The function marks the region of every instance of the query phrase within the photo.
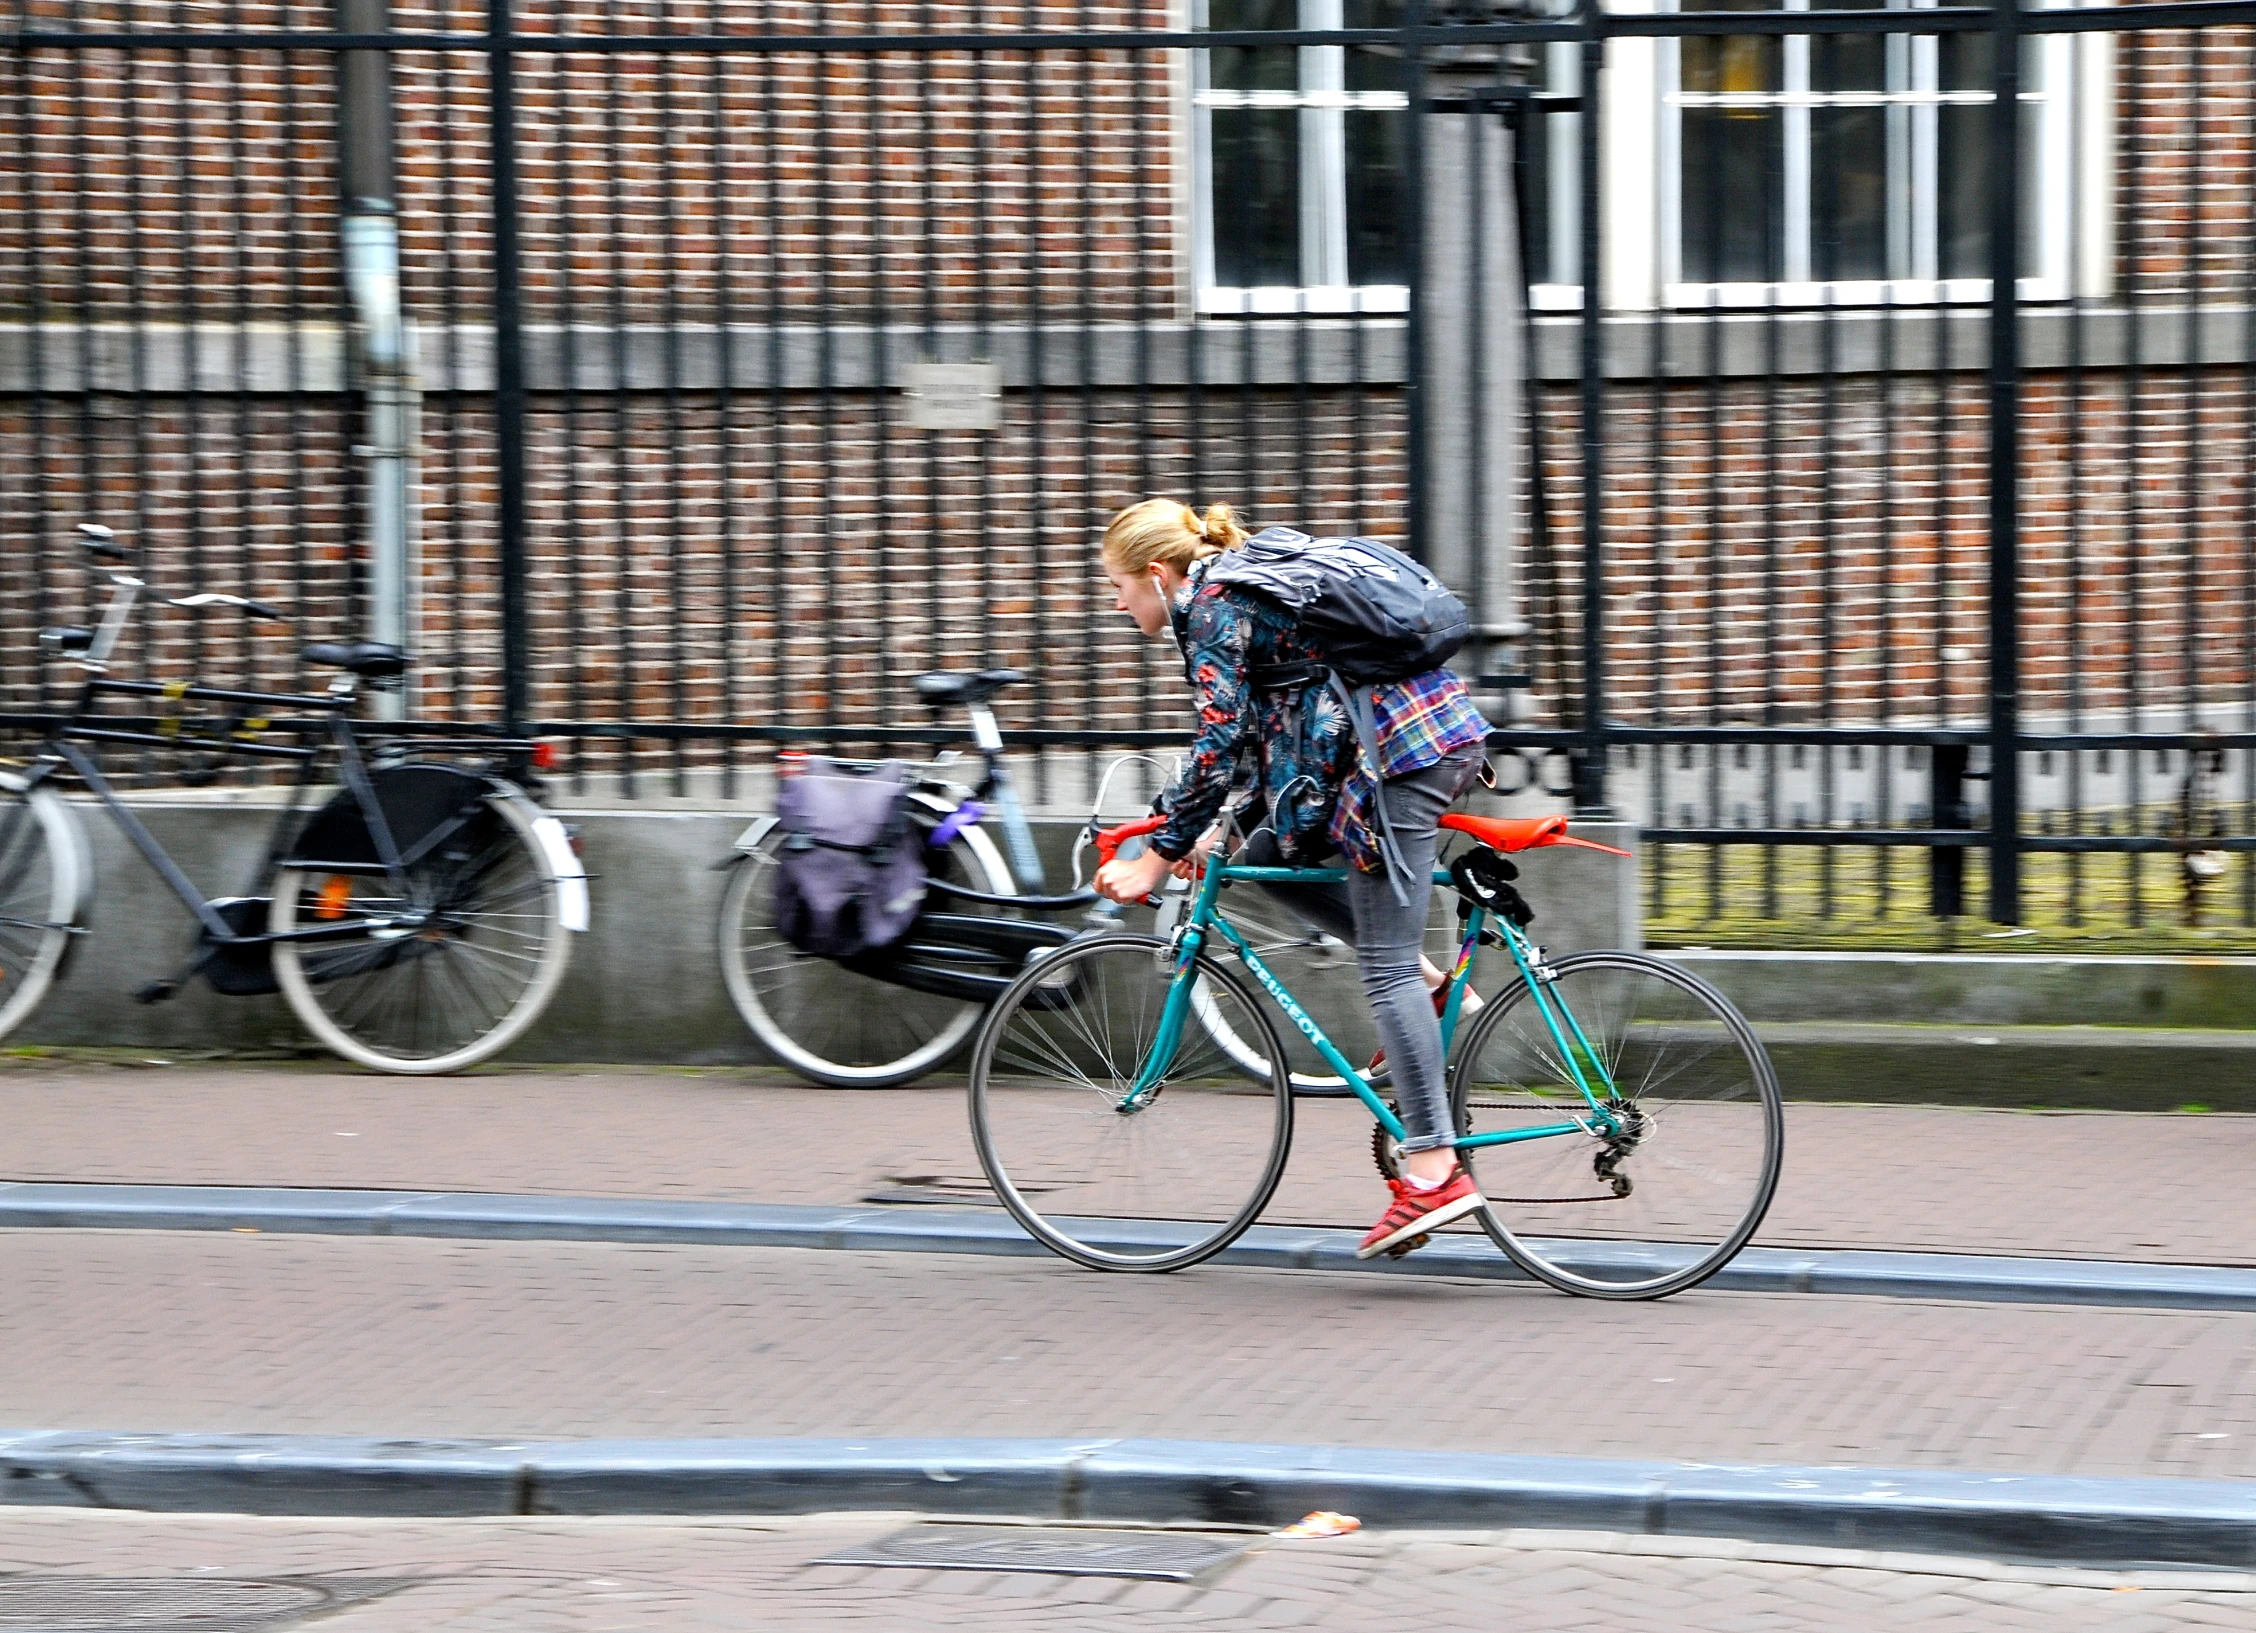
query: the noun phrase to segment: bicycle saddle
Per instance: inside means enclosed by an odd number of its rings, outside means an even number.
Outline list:
[[[409,660],[399,647],[383,643],[365,642],[323,643],[310,644],[302,650],[301,657],[309,664],[345,669],[365,679],[384,679],[402,675],[409,666]]]
[[[1624,857],[1631,853],[1568,834],[1569,818],[1563,815],[1522,818],[1486,818],[1463,813],[1448,813],[1439,818],[1438,827],[1468,834],[1479,843],[1507,852],[1558,845],[1597,850]]]
[[[918,697],[932,706],[981,703],[1005,687],[1025,679],[1024,672],[1013,669],[994,669],[980,672],[929,672],[916,677],[912,685]]]

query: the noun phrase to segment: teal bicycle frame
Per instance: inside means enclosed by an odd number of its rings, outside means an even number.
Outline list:
[[[1406,1135],[1397,1115],[1344,1056],[1239,931],[1219,912],[1218,899],[1224,884],[1319,884],[1346,880],[1343,869],[1210,865],[1203,871],[1193,906],[1178,935],[1174,974],[1152,1050],[1117,1109],[1133,1113],[1159,1089],[1165,1064],[1172,1061],[1191,1007],[1195,956],[1216,931],[1297,1029],[1397,1141]],[[1441,1020],[1444,1059],[1454,1038],[1475,952],[1491,927],[1514,961],[1518,973],[1588,1107],[1588,1117],[1528,1127],[1458,1136],[1455,1148],[1467,1150],[1575,1134],[1609,1137],[1620,1133],[1624,1123],[1608,1103],[1617,1099],[1616,1086],[1571,1011],[1547,990],[1554,978],[1538,947],[1513,923],[1473,904],[1467,917]],[[1452,882],[1447,872],[1435,872],[1434,882],[1445,886]]]

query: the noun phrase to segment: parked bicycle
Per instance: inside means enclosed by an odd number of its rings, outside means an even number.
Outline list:
[[[1572,843],[1565,817],[1506,819],[1449,814],[1440,823],[1476,842],[1434,875],[1458,893],[1459,949],[1441,1016],[1458,1150],[1466,1169],[1489,1168],[1479,1225],[1528,1274],[1569,1293],[1616,1299],[1655,1298],[1697,1285],[1730,1261],[1764,1218],[1781,1168],[1784,1114],[1774,1071],[1751,1027],[1715,989],[1664,960],[1622,951],[1549,958],[1526,933],[1534,918],[1506,853]],[[1382,1173],[1395,1176],[1404,1126],[1390,1105],[1305,1011],[1221,902],[1229,886],[1337,881],[1339,870],[1209,864],[1171,937],[1116,935],[1063,947],[1023,973],[991,1008],[972,1048],[971,1127],[983,1170],[1006,1209],[1052,1251],[1093,1269],[1171,1271],[1212,1257],[1252,1225],[1278,1187],[1293,1136],[1296,1095],[1275,1007],[1373,1116],[1373,1155]],[[1508,953],[1516,980],[1467,1020],[1463,1002],[1475,954],[1484,943]],[[1160,825],[1152,817],[1105,831],[1101,853]],[[1218,959],[1232,952],[1271,1004]],[[1250,1086],[1248,1055],[1266,1068]]]
[[[538,808],[521,787],[540,752],[533,742],[495,738],[379,737],[368,753],[350,718],[364,685],[396,684],[410,664],[399,648],[376,643],[317,643],[302,650],[305,662],[341,671],[323,693],[306,695],[109,678],[107,666],[146,585],[107,528],[81,528],[91,564],[111,586],[99,625],[45,629],[41,644],[86,675],[73,705],[30,759],[0,773],[0,1039],[34,1013],[85,930],[94,882],[80,817],[55,785],[74,776],[181,901],[197,925],[194,951],[180,971],[140,989],[143,1002],[163,1001],[198,976],[224,995],[280,992],[309,1031],[335,1053],[380,1071],[421,1074],[457,1071],[505,1049],[537,1019],[566,971],[573,933],[588,927],[587,877],[561,824]],[[105,743],[207,755],[185,780],[207,783],[226,759],[274,761],[298,767],[247,895],[206,897],[104,776],[94,748]],[[279,610],[232,595],[198,594],[166,600],[171,607],[233,607],[255,620],[282,620]],[[164,711],[151,723],[100,714],[103,699],[133,698]],[[308,803],[327,770],[341,786],[319,806]],[[196,704],[224,712],[191,717]]]
[[[779,930],[777,890],[788,835],[774,814],[749,824],[722,865],[733,869],[720,911],[719,942],[724,981],[752,1034],[772,1056],[816,1084],[875,1089],[909,1083],[944,1063],[967,1043],[986,1010],[1037,953],[1046,955],[1080,937],[1117,928],[1119,909],[1088,890],[1048,894],[1044,867],[1006,762],[991,697],[1025,677],[1016,670],[921,674],[913,684],[918,697],[935,708],[961,706],[969,715],[980,774],[971,784],[954,780],[955,761],[945,756],[917,769],[908,809],[926,862],[927,907],[901,942],[842,961],[804,952]],[[1077,925],[1036,917],[1077,911],[1088,915]],[[984,826],[991,814],[1003,832],[1000,850]],[[788,776],[797,761],[787,754],[779,769]]]

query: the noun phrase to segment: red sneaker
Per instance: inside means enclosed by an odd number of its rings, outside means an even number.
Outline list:
[[[1397,1178],[1387,1181],[1395,1201],[1356,1249],[1356,1257],[1366,1259],[1385,1252],[1398,1257],[1423,1244],[1426,1234],[1480,1209],[1485,1203],[1470,1177],[1460,1166],[1442,1186],[1422,1191]]]

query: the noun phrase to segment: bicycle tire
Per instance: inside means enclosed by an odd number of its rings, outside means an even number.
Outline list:
[[[1501,992],[1473,1019],[1451,1071],[1451,1108],[1460,1132],[1474,1132],[1590,1117],[1568,1058],[1603,1061],[1635,1137],[1612,1143],[1589,1131],[1464,1153],[1467,1170],[1488,1169],[1479,1223],[1500,1248],[1529,1275],[1563,1292],[1604,1299],[1653,1299],[1689,1289],[1715,1274],[1752,1239],[1773,1197],[1783,1158],[1783,1105],[1774,1070],[1752,1028],[1720,992],[1665,960],[1628,952],[1589,952],[1550,963],[1544,989],[1574,1016],[1577,1028],[1545,1024],[1524,980]]]
[[[412,935],[392,935],[388,927],[333,942],[274,941],[271,958],[278,985],[298,1018],[319,1041],[342,1057],[381,1072],[431,1076],[459,1071],[492,1057],[522,1036],[549,1003],[568,965],[572,933],[564,926],[558,873],[533,828],[542,813],[526,796],[497,788],[483,798],[494,825],[465,824],[461,843],[441,845],[408,867],[409,910],[428,917]],[[291,933],[312,917],[357,911],[379,926],[401,907],[381,876],[330,874],[318,868],[284,866],[276,871],[268,925],[278,934]],[[322,896],[341,880],[347,887],[343,899]]]
[[[67,803],[50,788],[29,786],[21,777],[0,772],[0,921],[0,945],[0,1039],[6,1038],[37,1009],[65,964],[81,908],[89,893],[92,876],[83,832]]]
[[[775,832],[734,867],[719,910],[718,941],[723,977],[733,1003],[757,1042],[776,1060],[820,1087],[888,1089],[914,1082],[954,1057],[972,1037],[987,1004],[914,991],[798,951],[776,932],[771,893],[782,834]],[[974,826],[956,837],[933,868],[941,876],[1000,897],[1017,894],[1015,880],[987,835]],[[912,800],[934,822],[953,808],[934,796],[918,794]]]
[[[1120,1109],[1146,1058],[1174,970],[1169,941],[1120,931],[1071,943],[1027,969],[990,1010],[973,1047],[969,1107],[974,1144],[984,1173],[1005,1209],[1044,1246],[1085,1268],[1159,1273],[1184,1268],[1219,1253],[1253,1223],[1276,1190],[1290,1149],[1294,1095],[1282,1069],[1256,1090],[1205,1031],[1185,1020],[1162,1087],[1129,1113]],[[1282,1059],[1276,1024],[1234,974],[1201,955],[1196,973],[1232,1006],[1231,1023],[1248,1031],[1265,1028],[1270,1060]]]

